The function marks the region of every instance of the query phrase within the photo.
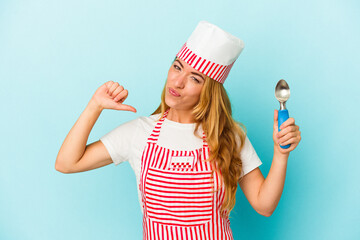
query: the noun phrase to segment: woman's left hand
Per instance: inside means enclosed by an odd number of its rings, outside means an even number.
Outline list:
[[[288,154],[297,147],[301,139],[301,133],[299,130],[299,126],[295,125],[295,119],[293,118],[288,118],[280,127],[280,133],[278,130],[278,110],[274,110],[274,125],[273,138],[275,145],[274,150],[279,152],[283,154]],[[279,145],[280,143],[283,147],[284,146],[288,144],[291,144],[289,148],[285,149],[281,148]]]

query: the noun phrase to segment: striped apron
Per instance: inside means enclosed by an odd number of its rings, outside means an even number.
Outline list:
[[[142,155],[141,164],[141,174],[139,186],[142,198],[143,216],[143,240],[166,240],[207,239],[215,240],[220,239],[225,240],[233,238],[229,219],[221,216],[219,209],[224,198],[224,189],[221,185],[220,178],[220,174],[214,171],[210,162],[203,161],[209,157],[209,149],[203,132],[203,144],[202,148],[191,151],[182,151],[167,149],[156,144],[159,137],[162,125],[169,110],[167,110],[164,115],[157,123],[148,139]]]

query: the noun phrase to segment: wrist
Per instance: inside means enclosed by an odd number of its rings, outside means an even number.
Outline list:
[[[283,154],[279,148],[281,147],[277,144],[278,145],[274,144],[274,156],[276,156],[278,158],[285,159],[287,160],[290,154],[290,152],[284,153]]]
[[[98,105],[98,102],[94,99],[92,98],[89,102],[87,107],[90,108],[90,109],[101,113],[103,109],[99,103]]]

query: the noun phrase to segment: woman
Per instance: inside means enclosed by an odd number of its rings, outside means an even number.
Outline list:
[[[86,108],[69,133],[60,149],[56,162],[56,169],[61,172],[70,173],[86,171],[104,166],[113,162],[117,165],[125,161],[129,161],[135,173],[138,186],[139,200],[143,214],[143,239],[233,239],[230,227],[229,215],[235,204],[235,195],[238,183],[255,211],[265,216],[270,216],[279,202],[284,184],[288,157],[290,152],[295,149],[301,138],[299,128],[292,117],[282,124],[280,133],[277,129],[277,110],[274,111],[274,156],[272,165],[266,180],[258,167],[262,164],[244,131],[232,118],[230,102],[223,85],[233,65],[243,48],[243,42],[216,26],[202,20],[188,40],[179,51],[168,72],[167,80],[161,96],[161,104],[151,116],[138,118],[123,124],[102,137],[99,141],[86,145],[90,131],[103,109],[113,109],[137,112],[132,106],[123,104],[129,93],[118,83],[110,81],[101,86],[95,93]],[[290,148],[282,149],[279,145],[291,144]]]

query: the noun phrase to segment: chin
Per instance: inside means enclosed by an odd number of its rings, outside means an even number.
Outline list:
[[[165,96],[165,101],[166,105],[170,107],[171,108],[175,108],[173,107],[177,105],[173,103],[174,102],[170,100],[166,97],[168,96]]]

